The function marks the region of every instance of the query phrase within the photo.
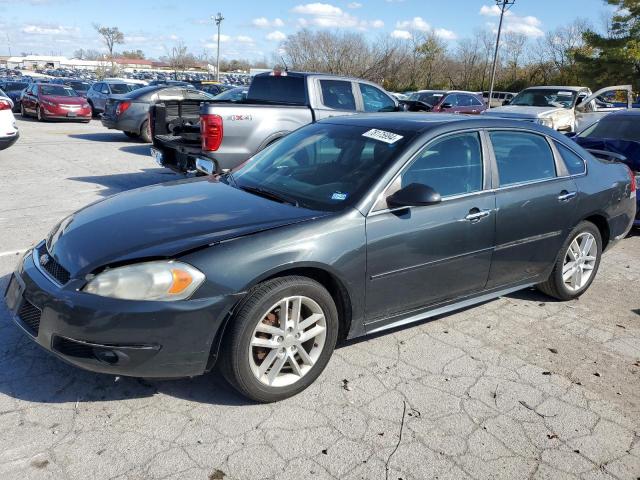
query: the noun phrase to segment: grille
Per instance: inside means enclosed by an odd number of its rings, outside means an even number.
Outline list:
[[[37,336],[39,328],[41,316],[41,310],[32,304],[28,300],[24,299],[18,311],[17,315],[20,320],[34,336]]]
[[[85,344],[68,339],[63,337],[55,336],[53,342],[52,346],[54,350],[64,355],[77,358],[95,358],[94,352],[92,347]]]
[[[37,261],[42,268],[59,283],[62,285],[66,284],[70,278],[69,272],[56,261],[48,252],[44,243],[37,249],[38,256]],[[43,264],[41,260],[46,254],[47,261]]]

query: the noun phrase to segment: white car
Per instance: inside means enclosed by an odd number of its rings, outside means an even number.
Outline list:
[[[8,148],[16,142],[19,136],[19,134],[15,118],[12,112],[13,104],[12,100],[0,89],[0,151]]]
[[[531,87],[522,91],[517,95],[506,105],[485,111],[484,115],[534,122],[559,131],[575,132],[593,123],[603,116],[614,111],[631,108],[632,100],[632,89],[630,85],[622,85],[603,88],[594,93],[586,87],[564,86],[545,86]]]

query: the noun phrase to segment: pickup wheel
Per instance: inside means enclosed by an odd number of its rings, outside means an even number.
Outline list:
[[[287,276],[266,281],[253,287],[230,322],[224,337],[221,364],[222,372],[231,385],[244,395],[258,402],[272,402],[281,400],[296,394],[308,387],[321,373],[327,364],[334,350],[338,332],[338,314],[332,297],[324,287],[310,278],[298,276]]]
[[[140,139],[146,143],[152,143],[151,133],[149,124],[148,120],[145,120],[142,125],[141,127],[140,136],[139,134]]]

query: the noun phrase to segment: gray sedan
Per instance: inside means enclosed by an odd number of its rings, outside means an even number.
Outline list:
[[[577,298],[589,288],[597,273],[603,253],[628,234],[635,215],[635,184],[627,166],[596,159],[575,143],[550,129],[516,121],[443,114],[374,114],[331,118],[304,127],[279,140],[230,173],[128,191],[93,204],[69,216],[20,261],[5,293],[8,309],[31,340],[72,364],[97,372],[144,377],[188,377],[206,373],[219,359],[227,380],[244,395],[261,402],[277,401],[302,391],[321,374],[339,340],[387,330],[483,302],[533,285],[560,301]]]
[[[139,138],[145,142],[150,143],[152,139],[148,120],[149,106],[159,101],[178,100],[188,99],[205,101],[212,100],[213,96],[204,92],[189,88],[177,86],[155,85],[137,89],[124,95],[113,95],[107,101],[104,114],[102,116],[102,122],[105,127],[122,131],[131,138]]]

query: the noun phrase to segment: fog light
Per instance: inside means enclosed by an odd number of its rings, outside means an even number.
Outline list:
[[[117,363],[119,359],[117,353],[112,350],[94,349],[94,355],[98,360],[108,364],[112,365]]]

